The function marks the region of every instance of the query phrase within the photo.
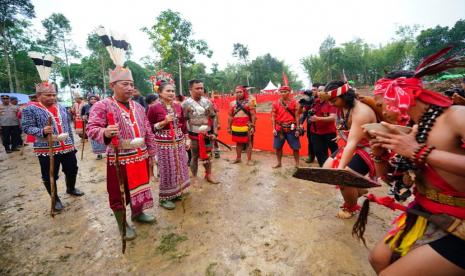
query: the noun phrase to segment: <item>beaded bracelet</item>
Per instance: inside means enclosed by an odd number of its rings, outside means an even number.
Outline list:
[[[416,167],[422,167],[425,165],[427,156],[436,148],[433,146],[429,146],[425,144],[421,144],[414,152],[413,158],[413,162],[418,166]]]

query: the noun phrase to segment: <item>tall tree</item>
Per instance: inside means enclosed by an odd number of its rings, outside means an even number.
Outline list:
[[[233,51],[232,55],[242,61],[245,67],[246,71],[247,85],[250,85],[249,81],[248,62],[249,51],[247,46],[240,43],[237,43],[233,44]]]
[[[183,94],[182,87],[183,82],[182,77],[182,71],[184,67],[195,63],[195,54],[205,55],[211,58],[212,52],[208,47],[206,41],[192,38],[193,33],[192,28],[192,24],[188,21],[182,18],[180,13],[168,9],[160,13],[156,20],[155,24],[150,27],[144,27],[142,30],[148,34],[154,48],[161,57],[161,68],[172,73],[178,77],[178,88],[180,93]]]
[[[64,59],[66,68],[66,77],[68,81],[68,85],[71,89],[71,78],[69,64],[69,56],[79,57],[79,54],[73,45],[66,45],[71,43],[68,37],[72,29],[69,21],[63,14],[59,13],[53,13],[52,15],[42,21],[42,24],[46,31],[44,44],[48,47],[48,51],[51,53],[59,56],[64,55]]]
[[[106,88],[107,81],[106,79],[106,75],[109,67],[112,63],[111,59],[107,51],[103,45],[99,37],[96,33],[92,33],[88,35],[86,45],[87,43],[87,48],[91,51],[91,55],[94,59],[89,59],[89,61],[93,61],[97,60],[98,62],[97,68],[100,68],[101,76],[97,79],[101,80],[101,85],[96,85],[102,89],[103,95],[107,95]]]
[[[0,30],[2,49],[3,56],[8,78],[9,87],[10,91],[14,91],[13,82],[10,63],[9,58],[10,54],[9,50],[10,46],[10,41],[7,37],[8,29],[15,27],[17,21],[20,16],[27,19],[35,17],[34,7],[30,0],[0,0]]]

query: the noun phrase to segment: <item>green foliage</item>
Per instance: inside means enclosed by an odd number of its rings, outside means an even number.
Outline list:
[[[13,92],[20,89],[20,85],[15,61],[16,51],[20,49],[12,44],[17,35],[18,30],[20,34],[23,28],[28,24],[27,20],[31,18],[35,17],[34,7],[30,0],[2,0],[0,3],[0,34],[2,66],[0,69],[0,88]],[[13,86],[13,78],[15,84]]]
[[[0,29],[2,33],[4,31],[3,27],[10,22],[10,23],[16,20],[18,15],[22,16],[25,18],[31,18],[35,17],[34,5],[32,4],[30,0],[2,0],[0,3]]]
[[[416,45],[414,53],[414,59],[416,65],[423,58],[449,45],[455,46],[451,53],[455,53],[459,51],[463,51],[465,48],[465,20],[458,20],[452,28],[437,26],[433,28],[429,28],[421,31],[419,35],[416,38]],[[456,69],[452,72],[461,73],[465,72],[464,69]]]
[[[249,51],[247,46],[240,43],[236,43],[234,44],[233,45],[233,51],[232,55],[243,61],[244,61],[245,64],[247,60],[249,55]]]
[[[188,21],[182,18],[180,13],[169,10],[162,11],[156,19],[155,24],[150,27],[145,27],[141,29],[148,34],[154,49],[160,56],[160,68],[168,72],[171,72],[178,81],[178,87],[179,85],[179,71],[195,63],[195,54],[204,55],[211,58],[212,52],[208,47],[206,41],[192,38],[193,33],[192,24]]]
[[[332,80],[343,78],[342,72],[344,70],[348,79],[355,80],[357,84],[372,84],[387,71],[406,69],[413,67],[413,52],[415,48],[415,40],[414,35],[419,27],[400,26],[396,34],[398,37],[385,45],[377,47],[371,46],[366,43],[361,39],[355,39],[351,41],[343,43],[339,46],[336,46],[336,42],[331,36],[323,41],[320,47],[319,55],[311,55],[302,59],[301,63],[311,80],[315,82],[325,83]]]
[[[126,66],[131,70],[134,81],[134,84],[137,89],[141,92],[141,94],[145,95],[152,92],[152,87],[149,79],[150,75],[149,71],[144,68],[135,62],[131,61],[127,61]]]

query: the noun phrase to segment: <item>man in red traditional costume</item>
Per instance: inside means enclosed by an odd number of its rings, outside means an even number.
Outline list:
[[[104,31],[100,31],[100,35],[116,66],[114,70],[110,71],[109,78],[110,86],[114,95],[94,104],[90,113],[86,130],[89,138],[107,146],[107,189],[109,196],[110,207],[113,211],[121,233],[123,229],[125,208],[120,190],[116,166],[121,165],[118,169],[124,186],[125,196],[125,202],[130,204],[133,220],[143,223],[153,223],[156,218],[143,212],[143,211],[154,206],[149,179],[149,163],[155,158],[155,147],[153,134],[143,106],[132,100],[134,89],[134,83],[131,71],[123,67],[124,61],[124,55],[116,55],[120,52],[125,50],[122,41],[127,45],[126,41],[120,39],[118,44],[110,43],[116,38],[107,36]],[[109,144],[115,136],[118,140],[119,165],[115,161],[115,148]],[[135,239],[136,233],[132,227],[126,224],[126,240]]]
[[[398,122],[404,124],[410,120],[415,124],[410,134],[400,133],[394,125],[384,123],[390,132],[371,131],[370,134],[377,138],[372,141],[373,155],[379,177],[386,179],[387,172],[393,171],[389,167],[399,168],[388,159],[388,150],[396,153],[398,157],[404,159],[409,168],[401,178],[405,188],[414,185],[414,200],[407,207],[396,203],[390,197],[378,198],[370,194],[368,199],[389,207],[405,211],[394,221],[397,225],[383,240],[379,241],[370,254],[370,261],[375,271],[381,275],[465,275],[465,151],[464,147],[465,129],[463,122],[465,115],[465,106],[452,106],[452,100],[436,92],[427,90],[422,87],[422,76],[438,73],[450,68],[465,66],[465,57],[456,57],[442,58],[451,49],[448,47],[427,58],[416,68],[415,72],[394,72],[377,81],[374,92],[383,96],[385,113],[397,114]],[[438,221],[432,219],[431,214],[446,217],[454,222],[446,228]],[[363,233],[358,237],[363,237]]]
[[[204,86],[203,81],[195,79],[189,81],[189,89],[191,97],[185,100],[182,104],[183,113],[187,123],[188,136],[189,136],[191,143],[190,147],[191,151],[191,161],[190,166],[193,176],[196,177],[198,169],[198,163],[199,159],[204,164],[205,170],[205,180],[210,183],[214,184],[218,184],[219,182],[213,179],[212,174],[211,153],[213,140],[217,138],[217,122],[216,117],[217,115],[214,109],[213,104],[210,100],[203,96],[204,92]]]
[[[347,169],[352,170],[363,175],[369,174],[371,177],[375,177],[375,168],[370,156],[371,151],[367,137],[362,129],[362,125],[377,122],[377,118],[375,113],[371,107],[356,99],[355,91],[351,88],[347,82],[341,81],[331,81],[319,95],[322,100],[328,100],[333,105],[338,108],[336,116],[336,127],[340,146],[337,152],[327,159],[323,167],[328,168]],[[366,191],[355,187],[340,186],[341,193],[344,199],[343,205],[337,215],[337,217],[344,219],[350,218],[361,208],[357,203],[358,198]]]
[[[48,193],[51,194],[50,170],[50,146],[47,138],[51,133],[53,141],[52,149],[54,158],[54,176],[55,182],[58,178],[60,164],[65,175],[67,193],[74,196],[81,196],[85,194],[75,187],[78,170],[74,140],[68,118],[68,114],[65,108],[56,103],[57,95],[55,85],[48,82],[51,66],[54,59],[52,56],[31,52],[29,54],[38,69],[42,82],[36,85],[37,102],[31,102],[22,112],[22,120],[21,124],[24,132],[35,137],[33,148],[39,160],[41,171],[42,181]],[[59,211],[64,208],[57,193],[57,189],[55,189],[55,203],[54,210]],[[52,126],[48,125],[49,118],[52,118]]]
[[[279,92],[281,95],[280,99],[273,103],[271,112],[272,118],[272,126],[274,138],[273,143],[273,147],[276,151],[277,160],[277,164],[272,167],[274,168],[278,168],[282,166],[283,147],[286,140],[292,149],[295,162],[295,168],[299,167],[299,151],[301,146],[299,139],[300,134],[297,128],[300,128],[299,121],[299,107],[297,102],[291,96],[291,87],[283,85],[279,88]]]
[[[86,103],[83,100],[81,96],[77,95],[75,98],[75,102],[72,106],[71,108],[72,120],[73,120],[76,133],[80,135],[83,133],[83,121],[81,117],[81,112]]]
[[[247,87],[240,85],[235,87],[236,99],[230,103],[230,109],[228,115],[228,127],[227,131],[232,135],[233,142],[236,142],[236,160],[233,161],[233,164],[241,162],[241,154],[243,150],[246,150],[247,156],[247,165],[251,165],[252,149],[252,139],[255,129],[256,116],[255,105],[249,99]]]

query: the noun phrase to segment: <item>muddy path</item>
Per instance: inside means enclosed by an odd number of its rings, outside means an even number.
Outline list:
[[[149,212],[157,216],[157,223],[153,225],[135,224],[138,238],[128,243],[126,254],[122,255],[116,222],[108,205],[105,180],[105,160],[95,160],[95,156],[86,148],[84,160],[79,160],[79,171],[77,187],[87,193],[84,197],[75,198],[65,195],[64,175],[57,182],[59,194],[66,209],[53,219],[48,214],[49,198],[41,182],[37,158],[31,153],[31,147],[27,147],[22,157],[18,152],[8,155],[0,152],[0,248],[0,275],[7,275],[130,275],[374,275],[367,260],[368,250],[350,235],[354,219],[344,221],[334,218],[342,199],[334,186],[317,184],[291,178],[293,172],[291,158],[284,158],[284,167],[276,170],[270,169],[275,160],[271,153],[254,153],[255,166],[240,164],[232,165],[228,163],[234,157],[232,152],[223,152],[221,158],[214,160],[214,175],[223,182],[218,185],[210,185],[201,180],[192,188],[185,202],[187,212],[183,213],[180,202],[175,210],[169,212],[156,206]],[[395,213],[373,204],[366,235],[369,249],[386,232]],[[381,195],[384,191],[381,187],[375,192]],[[157,190],[153,193],[157,201]]]

